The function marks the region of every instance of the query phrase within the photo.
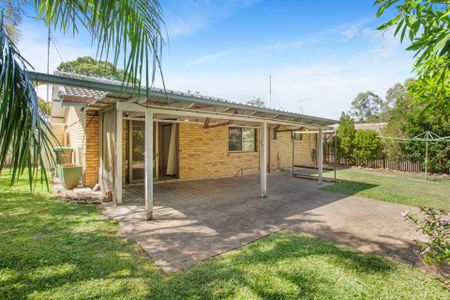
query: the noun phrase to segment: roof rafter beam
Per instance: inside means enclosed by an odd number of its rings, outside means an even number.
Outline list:
[[[189,110],[177,109],[166,107],[161,107],[149,105],[149,106],[140,104],[125,102],[117,102],[116,105],[117,110],[127,111],[131,111],[144,112],[150,109],[154,111],[155,114],[162,114],[180,116],[190,116],[200,118],[222,119],[229,120],[260,123],[267,122],[271,124],[278,124],[282,125],[299,127],[300,126],[305,126],[305,125],[293,122],[260,117],[244,115],[234,114],[221,113],[217,112],[207,112],[199,110]],[[320,127],[314,126],[307,126],[313,128],[318,128]]]

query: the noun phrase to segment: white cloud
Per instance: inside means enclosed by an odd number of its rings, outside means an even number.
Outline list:
[[[223,0],[219,1],[209,0],[198,0],[194,1],[190,0],[186,1],[174,0],[167,0],[163,5],[163,13],[168,33],[170,38],[177,38],[182,36],[186,36],[196,31],[203,29],[220,20],[228,17],[239,10],[247,8],[257,2],[259,0]]]
[[[218,59],[220,59],[229,55],[237,52],[237,50],[235,49],[231,49],[227,50],[214,53],[203,55],[191,61],[186,64],[186,67],[190,67],[209,62],[214,61]]]
[[[355,26],[351,26],[346,29],[340,32],[340,35],[345,38],[348,39],[350,39],[358,36],[359,35],[359,31],[357,27]]]
[[[390,28],[384,31],[381,31],[369,28],[364,28],[362,31],[362,36],[368,39],[375,43],[375,46],[373,50],[374,55],[379,58],[387,58],[391,56],[397,50],[402,50],[401,45],[399,38],[394,36],[394,28]],[[406,48],[406,46],[403,47]]]
[[[332,28],[328,30],[311,34],[305,37],[280,40],[247,48],[232,48],[204,54],[186,64],[164,69],[167,88],[184,91],[189,90],[198,90],[203,94],[245,102],[255,96],[267,101],[268,95],[268,75],[272,73],[273,107],[294,111],[300,111],[298,100],[307,98],[311,99],[301,104],[304,113],[337,119],[341,111],[347,111],[351,101],[359,91],[371,90],[383,96],[387,88],[409,77],[412,64],[412,60],[409,54],[403,51],[404,45],[400,45],[390,30],[384,33],[368,28],[362,28],[355,25],[358,30],[357,34],[352,26]],[[293,60],[289,63],[266,67],[266,62],[273,62],[271,56],[278,51],[297,50],[305,59],[304,47],[310,45],[327,46],[331,38],[339,39],[339,36],[356,38],[344,43],[359,42],[363,39],[367,49],[361,50],[349,48],[352,52],[342,58],[329,59],[325,56],[321,59],[300,63]],[[24,24],[22,39],[18,46],[25,58],[29,60],[38,71],[46,72],[46,27],[33,24]],[[81,42],[74,39],[60,37],[58,41],[66,60],[70,60],[83,55],[95,55],[94,50],[87,46],[88,42]],[[61,61],[53,46],[50,61],[51,70],[54,70]],[[232,62],[242,62],[239,68],[215,67],[215,63]],[[248,66],[245,62],[251,60],[259,65]],[[192,72],[194,65],[196,72]]]
[[[185,70],[171,70],[166,73],[166,83],[170,88],[184,91],[188,89],[197,90],[204,94],[242,102],[246,102],[255,96],[267,101],[268,97],[268,73],[272,75],[273,107],[291,111],[320,116],[332,118],[338,118],[341,112],[349,110],[351,102],[358,92],[370,90],[384,97],[386,90],[397,82],[402,82],[411,75],[412,60],[404,55],[394,55],[389,59],[374,56],[372,51],[365,51],[349,60],[344,60],[331,64],[320,62],[292,65],[269,70],[261,69],[245,69],[223,74],[204,74],[200,72],[194,75]],[[301,104],[297,103],[302,99],[309,99]]]
[[[221,51],[201,55],[185,65],[186,67],[190,67],[216,61],[222,60],[226,57],[228,62],[237,62],[242,63],[251,59],[259,59],[264,56],[273,55],[273,52],[299,49],[301,48],[321,41],[320,37],[307,37],[305,38],[293,39],[289,40],[277,41],[253,47],[243,48],[234,48]]]

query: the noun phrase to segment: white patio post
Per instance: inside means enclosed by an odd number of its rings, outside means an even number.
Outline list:
[[[154,201],[153,192],[153,138],[153,113],[150,109],[145,112],[145,207],[146,213],[145,218],[147,221],[153,219],[153,199]]]
[[[267,122],[263,122],[261,128],[260,159],[260,163],[261,185],[261,197],[263,198],[267,197],[267,173],[268,149],[267,124]]]
[[[123,120],[123,113],[121,110],[117,110],[116,113],[116,157],[115,180],[114,179],[115,187],[115,194],[116,204],[122,204],[122,142]]]
[[[321,127],[318,131],[318,141],[319,145],[318,156],[318,170],[319,176],[318,180],[319,184],[322,184],[323,178],[323,136],[322,129]]]

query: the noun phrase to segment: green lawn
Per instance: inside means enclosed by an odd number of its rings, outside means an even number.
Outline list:
[[[337,175],[339,182],[331,186],[325,188],[325,190],[352,195],[359,195],[378,200],[398,203],[415,206],[426,206],[440,208],[450,209],[450,177],[444,178],[433,177],[429,180],[425,181],[423,176],[415,175],[408,175],[399,173],[385,172],[353,169],[338,170]],[[327,176],[332,176],[332,172],[330,172]]]
[[[30,298],[35,299],[113,298],[192,299],[220,298],[264,299],[348,299],[353,298],[376,299],[449,299],[450,293],[440,281],[431,276],[404,264],[357,252],[311,236],[284,232],[265,238],[242,249],[222,255],[180,272],[168,275],[160,272],[147,256],[142,253],[134,243],[126,241],[117,236],[118,225],[99,214],[99,207],[93,205],[69,204],[54,199],[44,192],[30,195],[25,184],[10,190],[4,177],[0,183],[0,299]]]

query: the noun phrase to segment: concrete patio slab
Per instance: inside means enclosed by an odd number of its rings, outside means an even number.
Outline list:
[[[403,221],[400,213],[405,210],[412,210],[409,206],[377,201],[355,196],[347,196],[321,190],[316,181],[294,178],[286,173],[273,173],[268,176],[269,197],[264,199],[259,197],[259,175],[253,175],[209,180],[162,183],[154,185],[155,195],[154,221],[144,221],[144,208],[142,204],[143,186],[129,186],[125,188],[124,205],[105,204],[104,214],[120,222],[122,232],[141,246],[161,269],[167,272],[176,271],[186,266],[207,258],[244,245],[269,234],[285,229],[309,233],[350,246],[361,251],[383,255],[413,264],[420,264],[412,249],[412,240],[419,237],[413,228]]]

